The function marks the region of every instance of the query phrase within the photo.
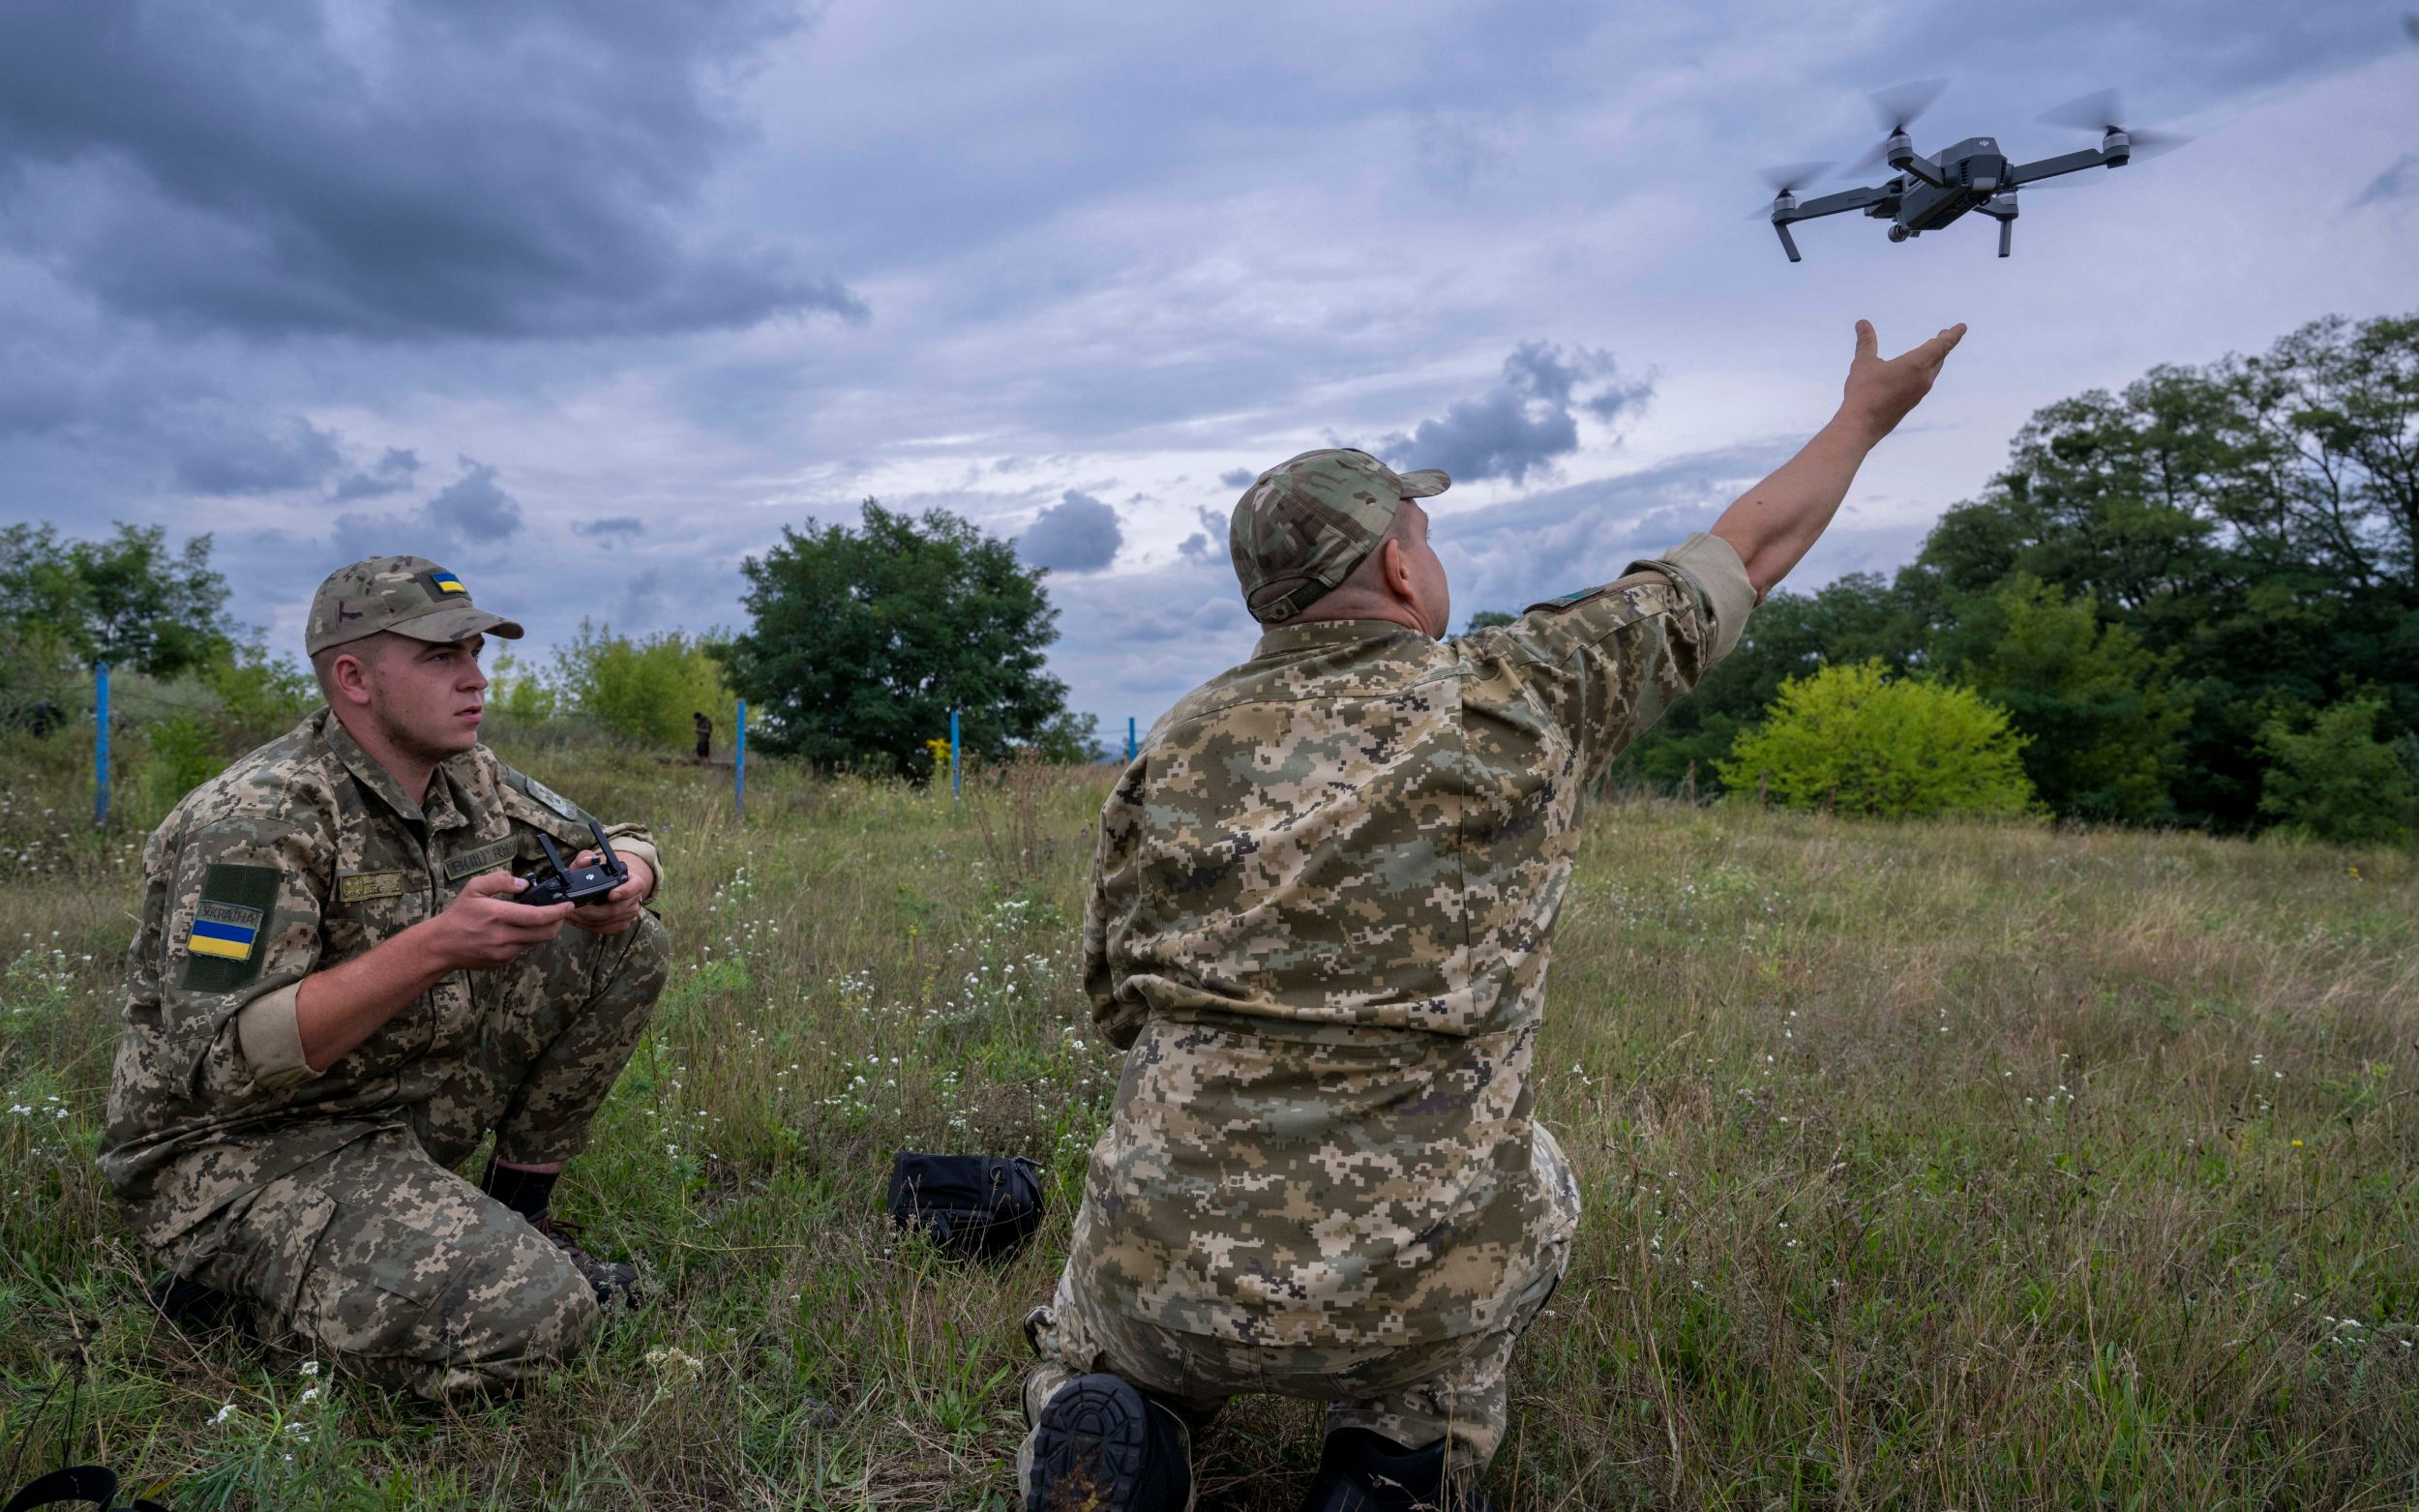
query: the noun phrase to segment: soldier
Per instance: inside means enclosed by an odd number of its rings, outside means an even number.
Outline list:
[[[1584,789],[1737,642],[1749,608],[1797,563],[1830,521],[1865,455],[1927,391],[1962,325],[1887,363],[1862,321],[1840,410],[1820,434],[1699,535],[1606,582],[1533,608],[1513,623],[1447,640],[1448,587],[1418,500],[1448,487],[1442,471],[1394,472],[1360,451],[1314,450],[1261,473],[1233,511],[1229,544],[1248,609],[1269,628],[1249,661],[1193,691],[1160,721],[1104,806],[1084,932],[1085,975],[1096,1021],[1126,1054],[1108,1130],[1095,1147],[1056,1297],[1026,1320],[1039,1363],[1027,1381],[1019,1480],[1030,1512],[1190,1507],[1189,1437],[1235,1392],[1276,1392],[1329,1403],[1322,1466],[1304,1505],[1313,1512],[1485,1508],[1478,1479],[1504,1434],[1510,1352],[1562,1277],[1580,1206],[1568,1162],[1534,1114],[1530,1071],[1555,919],[1568,883]]]
[[[631,875],[605,900],[582,906],[523,904],[512,864],[539,857],[541,834],[572,846],[590,838],[582,810],[499,761],[478,739],[486,680],[477,664],[486,635],[520,637],[522,626],[476,608],[458,577],[420,557],[384,556],[341,569],[321,585],[311,608],[306,645],[328,706],[185,797],[145,847],[146,889],[99,1164],[139,1235],[170,1268],[154,1294],[173,1311],[214,1301],[241,1312],[263,1338],[322,1353],[365,1378],[434,1397],[510,1383],[571,1351],[637,1280],[632,1266],[592,1259],[547,1214],[552,1190],[646,1024],[668,968],[664,928],[643,906],[658,885],[658,854],[643,830],[621,824],[611,832]],[[493,1156],[477,1187],[452,1171],[493,1131]]]

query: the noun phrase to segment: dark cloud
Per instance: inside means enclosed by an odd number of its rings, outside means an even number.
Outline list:
[[[1440,467],[1459,481],[1504,478],[1515,483],[1578,449],[1576,408],[1609,423],[1643,406],[1652,392],[1652,379],[1620,380],[1612,354],[1580,348],[1568,351],[1541,341],[1520,344],[1505,361],[1501,381],[1478,398],[1452,402],[1442,417],[1422,421],[1411,433],[1389,436],[1383,444],[1398,467]],[[1601,382],[1604,386],[1593,395],[1577,396],[1579,385]]]
[[[1067,489],[1059,504],[1048,507],[1022,533],[1017,542],[1018,552],[1030,564],[1063,573],[1087,573],[1108,567],[1122,545],[1122,527],[1114,507],[1075,489]]]
[[[625,585],[614,609],[612,623],[626,634],[656,628],[661,622],[669,604],[669,599],[660,570],[649,569],[633,577]]]
[[[1242,467],[1236,467],[1220,474],[1218,481],[1227,487],[1239,489],[1250,486],[1259,475],[1250,469]]]
[[[1180,556],[1185,560],[1200,563],[1232,563],[1227,543],[1231,521],[1226,517],[1208,509],[1197,509],[1196,514],[1202,529],[1183,539],[1179,546]]]
[[[420,464],[416,452],[409,449],[389,447],[373,466],[353,472],[339,482],[331,493],[331,502],[342,503],[385,496],[408,489],[415,480]]]
[[[807,310],[861,316],[863,305],[834,280],[803,270],[791,251],[732,229],[702,230],[693,208],[722,151],[739,134],[716,103],[732,70],[795,23],[793,12],[769,0],[720,0],[667,9],[633,0],[519,5],[426,4],[341,12],[308,0],[227,7],[144,2],[93,6],[44,2],[0,8],[0,161],[7,163],[0,235],[108,309],[173,328],[254,336],[335,333],[373,338],[581,336],[735,327]]]
[[[613,516],[573,522],[572,528],[575,533],[598,540],[600,544],[610,548],[617,539],[634,539],[645,532],[646,527],[643,519],[635,516]]]
[[[2404,153],[2394,163],[2360,191],[2351,200],[2347,208],[2357,209],[2401,199],[2419,190],[2419,154]]]
[[[400,515],[343,514],[336,519],[333,539],[338,551],[348,560],[388,553],[472,556],[518,534],[523,527],[523,508],[498,483],[496,467],[466,458],[459,459],[463,474],[415,510]]]
[[[341,468],[342,457],[336,436],[298,418],[267,430],[219,430],[187,443],[172,464],[176,485],[190,492],[217,496],[264,494],[314,487]]]

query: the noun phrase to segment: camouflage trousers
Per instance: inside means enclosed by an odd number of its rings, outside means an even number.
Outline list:
[[[506,1386],[572,1353],[599,1320],[591,1287],[562,1252],[526,1221],[451,1171],[493,1130],[500,1159],[529,1166],[564,1160],[585,1147],[590,1122],[642,1035],[669,972],[664,927],[650,914],[629,932],[605,937],[573,929],[505,966],[473,975],[478,1023],[460,1052],[433,1067],[435,1093],[404,1110],[409,1122],[383,1128],[248,1193],[165,1256],[174,1270],[248,1304],[255,1332],[272,1344],[319,1354],[359,1377],[435,1399],[465,1390]]]
[[[1579,1214],[1578,1194],[1558,1145],[1541,1124],[1537,1129],[1539,1167],[1560,1217],[1493,1327],[1419,1346],[1255,1346],[1159,1326],[1104,1304],[1072,1262],[1061,1274],[1051,1304],[1029,1315],[1026,1331],[1039,1361],[1027,1379],[1023,1398],[1029,1432],[1018,1455],[1019,1488],[1030,1483],[1035,1426],[1050,1396],[1077,1376],[1102,1372],[1118,1376],[1177,1411],[1196,1438],[1234,1394],[1262,1393],[1324,1401],[1326,1433],[1359,1426],[1413,1449],[1448,1438],[1448,1473],[1467,1481],[1482,1473],[1502,1440],[1508,1421],[1508,1373],[1514,1347],[1551,1296],[1565,1272]]]

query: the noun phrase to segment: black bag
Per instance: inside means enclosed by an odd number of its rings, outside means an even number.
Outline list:
[[[41,1477],[25,1486],[6,1502],[5,1512],[26,1512],[30,1509],[76,1503],[89,1503],[107,1512],[115,1510],[120,1478],[112,1471],[99,1466],[79,1466],[61,1469]],[[158,1503],[140,1497],[127,1505],[129,1512],[166,1512]]]
[[[1040,1227],[1045,1213],[1037,1164],[1022,1157],[961,1156],[902,1151],[895,1156],[888,1188],[887,1210],[894,1224],[922,1230],[936,1247],[955,1260],[1006,1259],[1021,1249]]]

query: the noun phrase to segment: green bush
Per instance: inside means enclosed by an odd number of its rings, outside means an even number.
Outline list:
[[[148,731],[148,751],[140,770],[144,795],[154,813],[164,813],[194,788],[215,777],[227,765],[219,732],[212,721],[191,712],[180,712],[152,726]]]
[[[246,748],[262,743],[285,731],[317,706],[321,698],[313,676],[287,657],[274,656],[257,644],[237,642],[202,669],[198,678],[219,700],[227,734],[233,743]]]
[[[2376,737],[2376,726],[2385,706],[2382,697],[2373,695],[2342,700],[2318,712],[2307,730],[2295,731],[2285,718],[2270,719],[2261,731],[2259,745],[2270,763],[2263,775],[2259,812],[2279,826],[2324,841],[2350,845],[2407,844],[2419,826],[2419,781],[2395,744]]]
[[[692,715],[702,711],[713,721],[718,744],[727,748],[735,714],[735,697],[724,681],[720,664],[711,656],[707,637],[692,638],[675,630],[634,640],[582,622],[577,640],[556,652],[553,687],[564,705],[611,732],[648,745],[685,747],[693,742]]]
[[[2010,728],[2006,714],[1968,689],[1929,682],[1891,678],[1878,660],[1829,667],[1782,683],[1768,720],[1741,737],[1731,757],[1718,763],[1721,779],[1734,791],[1765,790],[1772,799],[1789,807],[1892,817],[1961,814],[2016,815],[2031,807],[2034,793],[2020,762],[2023,740]]]

